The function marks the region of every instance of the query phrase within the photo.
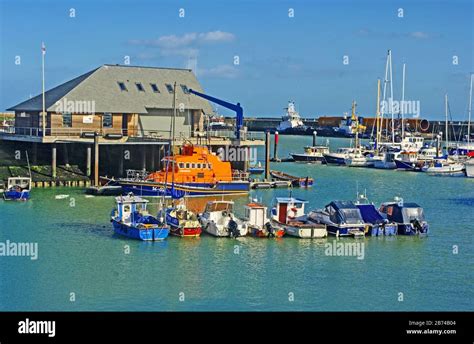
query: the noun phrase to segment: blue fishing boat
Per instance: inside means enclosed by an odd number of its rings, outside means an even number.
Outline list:
[[[379,210],[389,221],[396,223],[398,227],[397,234],[400,235],[427,235],[429,231],[429,226],[425,219],[423,209],[417,203],[404,203],[403,199],[396,197],[395,201],[382,203]]]
[[[250,166],[248,169],[248,171],[249,173],[254,175],[259,174],[263,174],[265,170],[265,168],[261,166],[261,164],[259,161],[258,164],[253,166]]]
[[[365,223],[359,210],[353,201],[332,201],[323,209],[312,210],[308,215],[308,219],[316,223],[324,224],[327,226],[327,230],[329,234],[337,236],[343,236],[364,237]]]
[[[378,210],[373,203],[370,203],[366,195],[367,194],[358,194],[355,204],[359,210],[363,219],[365,223],[365,234],[371,236],[389,236],[397,234],[397,224],[393,222],[388,221]]]
[[[30,198],[31,184],[31,177],[10,177],[7,181],[7,185],[3,193],[4,200],[10,200],[25,201]]]
[[[115,233],[134,239],[149,241],[158,241],[166,239],[169,234],[169,227],[162,219],[158,219],[148,213],[146,209],[148,201],[139,197],[129,194],[130,195],[116,197],[116,209],[113,209],[111,213],[111,220]]]

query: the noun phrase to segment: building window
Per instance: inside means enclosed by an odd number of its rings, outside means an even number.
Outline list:
[[[173,90],[173,86],[170,84],[165,84],[166,87],[169,93],[173,93],[174,92]]]
[[[62,113],[62,119],[63,127],[72,127],[72,114],[70,113]]]
[[[189,90],[186,85],[180,84],[182,85],[180,85],[182,89],[185,94],[189,94],[190,93]]]
[[[137,90],[140,92],[145,92],[145,90],[142,84],[140,83],[136,83]]]
[[[150,84],[150,85],[153,91],[153,92],[157,93],[161,93],[160,92],[157,85],[153,83]]]
[[[102,117],[102,124],[103,128],[112,128],[113,126],[113,117],[111,113],[104,113]]]
[[[128,91],[128,90],[124,82],[118,82],[119,87],[121,91]]]

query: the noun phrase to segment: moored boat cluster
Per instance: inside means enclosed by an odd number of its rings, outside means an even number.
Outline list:
[[[174,205],[167,207],[161,206],[156,216],[149,215],[146,208],[148,201],[132,194],[116,197],[117,208],[111,212],[111,222],[116,233],[130,238],[148,241],[164,240],[169,234],[181,237],[199,237],[203,231],[212,236],[234,238],[248,236],[260,238],[280,238],[286,235],[301,238],[322,238],[332,235],[338,237],[388,236],[397,235],[428,235],[429,226],[425,219],[423,210],[417,203],[406,203],[400,198],[381,204],[379,208],[362,196],[355,201],[332,201],[322,209],[315,209],[306,214],[305,209],[307,201],[292,197],[279,197],[269,212],[264,204],[254,201],[245,205],[244,217],[240,218],[234,214],[234,201],[209,201],[201,214],[196,214],[187,208],[183,199]]]

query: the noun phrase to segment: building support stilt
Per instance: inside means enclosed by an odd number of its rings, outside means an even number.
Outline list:
[[[89,146],[87,146],[87,150],[86,165],[86,176],[89,177],[91,176],[91,168],[92,152],[92,148]]]
[[[57,176],[57,149],[56,144],[53,144],[52,147],[51,163],[52,177],[54,180]]]
[[[94,186],[98,186],[99,184],[99,134],[96,132],[94,136]]]

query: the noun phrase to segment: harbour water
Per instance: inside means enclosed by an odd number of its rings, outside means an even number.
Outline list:
[[[322,207],[333,199],[355,199],[357,190],[367,190],[368,198],[377,204],[397,196],[420,204],[430,225],[430,234],[427,238],[411,237],[391,237],[356,239],[346,238],[337,241],[365,243],[363,260],[353,256],[328,256],[325,245],[338,239],[308,240],[285,237],[280,240],[248,238],[231,239],[211,237],[203,234],[200,239],[184,239],[172,237],[161,243],[142,242],[124,239],[113,234],[109,214],[114,205],[113,197],[86,198],[82,190],[65,188],[33,189],[31,201],[20,203],[0,201],[0,242],[38,242],[38,256],[36,260],[25,257],[0,257],[0,311],[50,310],[191,311],[235,310],[373,311],[474,310],[474,180],[460,177],[436,177],[418,173],[291,163],[273,163],[272,168],[296,175],[313,177],[316,183],[312,189],[292,189],[292,195],[309,200],[308,209]],[[304,145],[311,143],[311,137],[285,137],[280,138],[279,157],[285,157],[290,152],[302,151]],[[252,195],[270,206],[275,196],[288,196],[288,189],[252,191]],[[331,139],[331,148],[349,145],[347,139]],[[248,197],[234,198],[239,214]],[[195,207],[204,206],[205,201],[196,199],[189,202]],[[54,199],[56,194],[68,194],[70,198]]]

